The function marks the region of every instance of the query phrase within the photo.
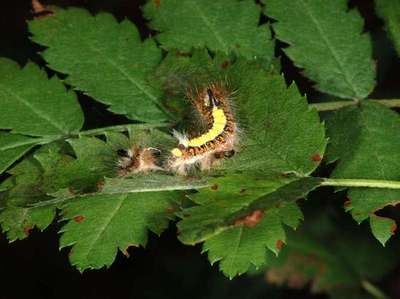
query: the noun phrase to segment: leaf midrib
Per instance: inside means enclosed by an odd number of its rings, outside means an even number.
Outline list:
[[[344,66],[344,65],[340,59],[338,54],[325,35],[325,33],[321,25],[317,19],[314,15],[311,9],[304,1],[305,0],[299,0],[299,1],[303,6],[305,10],[305,11],[309,16],[311,20],[315,25],[322,39],[326,45],[332,56],[336,62],[340,69],[342,73],[347,84],[351,87],[354,94],[356,96],[358,95],[356,86],[353,83],[350,79],[348,74]]]
[[[196,0],[188,2],[198,13],[198,14],[205,25],[213,34],[217,40],[221,45],[226,53],[227,51],[228,53],[229,48],[225,42],[224,41],[224,40],[218,32],[216,28],[209,22],[207,18],[199,7],[196,2]]]
[[[117,214],[121,208],[127,196],[123,195],[118,198],[120,201],[116,206],[114,210],[110,213],[108,218],[106,218],[104,222],[96,232],[98,233],[94,235],[92,239],[89,243],[88,248],[83,256],[86,261],[90,264],[89,261],[89,256],[96,243],[104,233],[107,229],[109,225]]]
[[[42,110],[36,108],[22,97],[12,91],[5,86],[1,84],[0,86],[3,90],[4,91],[17,100],[22,104],[30,109],[36,115],[41,119],[45,120],[47,122],[55,128],[60,132],[64,134],[66,134],[69,132],[64,131],[63,127],[45,114],[41,114]],[[19,129],[15,131],[19,132]],[[42,136],[44,135],[46,134],[42,134]]]

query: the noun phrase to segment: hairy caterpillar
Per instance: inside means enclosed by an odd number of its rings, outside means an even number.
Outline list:
[[[125,176],[131,173],[133,174],[135,173],[152,171],[157,170],[162,170],[162,168],[157,165],[157,155],[161,152],[157,149],[152,147],[142,147],[137,145],[133,145],[129,150],[119,149],[117,152],[119,159],[117,163],[118,171],[117,170],[118,176]]]
[[[203,88],[188,92],[188,97],[201,116],[206,121],[207,127],[205,132],[196,134],[191,136],[174,131],[174,135],[179,141],[178,147],[171,150],[172,157],[169,159],[168,164],[169,169],[184,176],[190,168],[198,165],[202,171],[210,169],[217,159],[231,155],[235,152],[238,141],[238,130],[229,101],[231,95],[223,84],[210,84]]]

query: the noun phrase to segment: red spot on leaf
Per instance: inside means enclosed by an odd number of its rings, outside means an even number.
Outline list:
[[[176,51],[175,52],[175,56],[180,57],[191,57],[191,53],[190,52]]]
[[[253,227],[257,225],[262,219],[264,215],[263,211],[258,209],[256,210],[253,211],[253,212],[246,216],[236,219],[234,222],[235,225],[243,225],[247,227]]]
[[[317,162],[321,161],[322,159],[321,155],[319,154],[313,154],[315,155],[311,156],[311,160]]]
[[[73,217],[73,220],[78,223],[83,221],[84,219],[85,221],[85,217],[81,215],[76,215],[78,216]]]
[[[285,244],[282,240],[277,240],[275,245],[278,250],[279,248],[279,250],[283,248]]]
[[[24,230],[24,233],[28,236],[32,230],[33,229],[32,226],[28,225],[29,226],[25,226],[23,230]]]
[[[170,207],[166,208],[166,213],[167,213],[171,214],[175,212],[177,210],[173,207]]]
[[[397,229],[397,227],[396,223],[393,223],[390,228],[391,233],[393,233],[394,234]]]
[[[215,184],[210,187],[210,188],[215,191],[218,190],[219,187],[218,184]]]
[[[221,65],[222,70],[223,69],[226,69],[228,66],[229,68],[230,62],[228,60],[224,61]]]

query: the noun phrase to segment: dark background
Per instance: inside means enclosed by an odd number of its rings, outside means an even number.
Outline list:
[[[231,281],[219,273],[217,265],[211,266],[199,246],[194,247],[184,246],[176,240],[176,230],[173,224],[160,238],[151,235],[147,248],[129,248],[129,259],[120,253],[110,269],[87,271],[81,274],[69,264],[67,250],[59,251],[57,230],[61,224],[55,223],[43,233],[34,230],[28,239],[9,244],[4,236],[0,234],[0,299],[27,298],[195,298],[327,298],[323,295],[310,295],[308,289],[296,290],[268,285],[263,275],[253,276],[242,276]],[[16,60],[22,65],[31,60],[43,66],[46,64],[36,52],[42,49],[30,41],[26,21],[33,18],[31,2],[19,0],[2,0],[0,4],[0,55]],[[371,98],[399,98],[400,90],[400,66],[399,61],[382,27],[382,22],[375,15],[372,1],[368,0],[350,1],[350,7],[356,6],[361,12],[366,22],[365,30],[372,34],[374,45],[374,58],[377,64],[378,78],[378,85]],[[45,4],[54,4],[60,6],[79,6],[87,8],[93,13],[107,10],[120,20],[127,17],[138,26],[143,37],[153,34],[147,27],[141,15],[140,6],[144,1],[128,0],[55,0],[41,2]],[[342,195],[335,195],[331,189],[323,189],[312,194],[309,201],[300,203],[304,212],[315,209],[314,201],[318,201],[320,211],[333,210],[338,218],[352,226],[356,225],[342,209],[344,199]],[[80,94],[79,99],[86,116],[85,129],[129,122],[123,117],[114,115],[106,111],[104,106]],[[301,91],[307,94],[311,101],[326,98],[312,89],[312,85],[292,64],[278,48],[285,45],[278,44],[277,55],[283,55],[282,61],[283,69],[288,81],[295,80]],[[376,284],[394,298],[400,298],[400,268],[385,276]],[[387,208],[382,212],[398,219],[398,211],[394,208]],[[318,174],[329,175],[330,167],[322,166]],[[360,228],[367,231],[368,227],[364,224]],[[260,22],[266,21],[263,17]]]

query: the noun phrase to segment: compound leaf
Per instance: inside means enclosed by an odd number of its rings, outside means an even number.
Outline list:
[[[147,241],[147,229],[159,235],[168,226],[168,221],[171,216],[171,202],[177,197],[175,192],[145,192],[143,193],[124,193],[109,195],[100,194],[80,197],[70,200],[62,206],[64,220],[68,220],[61,230],[62,234],[60,241],[60,247],[73,246],[69,255],[71,263],[81,271],[86,269],[97,268],[111,265],[119,249],[127,254],[127,247],[145,245]]]
[[[308,193],[319,185],[321,180],[317,178],[305,178],[288,183],[289,179],[261,179],[257,180],[253,177],[228,176],[221,179],[216,179],[210,189],[202,189],[191,198],[200,205],[185,209],[179,214],[183,219],[177,224],[180,232],[179,239],[186,244],[193,244],[205,241],[202,251],[207,252],[211,264],[220,261],[220,268],[223,273],[230,277],[246,272],[251,265],[258,267],[266,262],[265,256],[266,248],[277,254],[284,243],[286,238],[283,224],[296,228],[302,218],[302,214],[294,200],[305,197]]]
[[[30,22],[30,29],[33,34],[33,40],[38,43],[47,47],[43,54],[50,67],[57,71],[67,74],[66,82],[77,89],[110,106],[109,110],[115,113],[123,114],[130,118],[147,122],[159,122],[166,119],[166,115],[162,110],[160,100],[162,95],[161,91],[148,85],[147,78],[154,68],[161,61],[161,51],[152,39],[147,39],[142,43],[137,28],[128,20],[119,23],[109,14],[103,13],[93,16],[83,9],[71,8],[66,10],[57,9],[52,16]]]
[[[237,91],[233,100],[235,105],[239,128],[243,131],[240,143],[240,149],[237,155],[222,166],[236,171],[240,170],[254,172],[258,170],[264,173],[294,173],[306,175],[312,172],[319,164],[324,154],[326,143],[324,127],[320,121],[317,111],[309,107],[305,98],[301,96],[296,86],[292,85],[287,88],[284,78],[274,71],[267,72],[253,64],[238,62],[228,69],[228,76],[230,83]]]
[[[278,21],[273,26],[277,38],[289,44],[288,48],[284,49],[285,53],[292,59],[296,66],[304,69],[304,74],[316,83],[315,87],[319,90],[335,96],[350,99],[362,99],[368,96],[374,88],[375,82],[375,71],[372,59],[372,44],[368,34],[361,34],[363,29],[363,21],[358,12],[354,10],[348,11],[347,0],[328,1],[322,0],[297,0],[291,1],[289,6],[287,1],[275,0],[263,0],[266,4],[266,15]]]
[[[36,136],[59,135],[67,135],[78,132],[81,128],[83,124],[83,114],[79,105],[73,92],[67,92],[63,84],[55,77],[48,79],[47,74],[34,64],[29,62],[22,70],[15,62],[2,58],[0,62],[0,128],[5,129],[12,129],[14,133],[17,133]]]
[[[150,26],[154,29],[161,31],[157,36],[163,48],[170,50],[175,49],[188,52],[193,48],[201,48],[206,47],[213,51],[219,51],[227,54],[234,53],[245,57],[248,59],[261,58],[269,61],[273,58],[274,48],[274,43],[271,39],[271,35],[267,25],[258,26],[261,11],[260,7],[250,0],[241,1],[233,0],[205,0],[201,1],[193,0],[182,1],[176,0],[170,1],[149,1],[144,8],[145,16],[150,20]]]
[[[328,121],[328,134],[330,138],[330,144],[328,152],[328,160],[333,161],[338,160],[337,165],[332,175],[335,178],[370,179],[395,180],[400,180],[399,168],[400,164],[400,139],[398,133],[400,129],[400,119],[397,113],[379,104],[366,102],[359,108],[347,108],[335,113]],[[372,231],[379,241],[383,244],[390,238],[396,227],[394,221],[387,218],[379,217],[373,214],[387,205],[397,204],[400,197],[400,191],[387,189],[361,188],[350,188],[348,194],[350,200],[346,205],[347,210],[351,211],[353,218],[360,223],[369,217]]]

